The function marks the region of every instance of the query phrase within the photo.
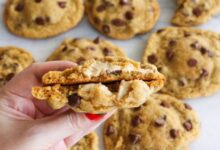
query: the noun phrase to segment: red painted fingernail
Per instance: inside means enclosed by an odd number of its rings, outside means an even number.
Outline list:
[[[85,114],[88,119],[93,120],[98,120],[104,117],[104,115],[102,114]]]

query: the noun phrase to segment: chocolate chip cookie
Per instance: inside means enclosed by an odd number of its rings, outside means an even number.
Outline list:
[[[200,124],[196,115],[191,106],[180,101],[173,97],[167,95],[155,94],[150,97],[149,100],[140,107],[132,109],[126,109],[120,110],[109,119],[105,123],[103,132],[104,136],[104,144],[106,150],[152,150],[187,150],[189,143],[195,140],[199,133],[200,128]]]
[[[158,19],[160,15],[160,8],[158,3],[157,0],[86,0],[85,2],[86,12],[89,20],[92,25],[93,26],[99,31],[104,34],[110,37],[117,39],[123,39],[123,40],[132,38],[133,37],[138,34],[142,34],[147,32],[148,31],[153,28]]]
[[[94,132],[92,133],[91,133],[84,137],[71,148],[71,150],[88,150],[86,149],[93,150],[98,150],[98,137],[96,133]]]
[[[167,81],[164,87],[161,92],[169,94],[179,98],[194,98],[202,96],[207,96],[213,94],[220,89],[220,35],[216,33],[210,31],[206,31],[197,29],[187,28],[175,28],[170,27],[159,30],[151,36],[148,42],[143,60],[143,62],[148,62],[157,66],[159,71],[167,77]]]
[[[144,103],[151,94],[157,91],[163,87],[164,83],[164,76],[157,71],[156,67],[146,64],[140,67],[140,63],[132,61],[127,58],[114,58],[110,57],[106,58],[94,60],[94,59],[87,61],[82,65],[76,67],[62,72],[50,72],[44,75],[42,80],[45,86],[41,87],[33,87],[32,91],[32,95],[39,100],[47,100],[48,104],[54,109],[58,109],[63,107],[67,105],[72,109],[77,112],[90,113],[96,114],[105,113],[114,109],[119,108],[130,108],[137,107]]]
[[[179,5],[175,15],[172,20],[172,23],[179,26],[190,26],[199,25],[204,23],[211,19],[212,17],[213,16],[220,12],[220,1],[218,0],[177,0],[177,4]]]
[[[56,60],[67,60],[72,61],[78,64],[81,64],[86,60],[94,58],[102,58],[108,56],[114,56],[121,57],[125,57],[125,55],[122,49],[105,40],[102,40],[102,39],[98,37],[93,40],[87,39],[81,38],[83,39],[72,39],[66,40],[51,54],[47,60],[49,61]]]
[[[0,87],[1,87],[7,83],[5,82],[7,82],[13,78],[16,74],[20,72],[25,68],[27,67],[34,62],[34,60],[31,54],[24,50],[20,48],[10,46],[8,47],[0,47]]]
[[[82,18],[84,14],[84,8],[82,0],[26,0],[9,0],[6,5],[4,18],[7,28],[13,33],[20,36],[28,38],[45,38],[57,35],[66,31],[74,27],[79,23]]]

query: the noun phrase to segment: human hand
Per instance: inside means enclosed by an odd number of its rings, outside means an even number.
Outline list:
[[[52,62],[38,63],[32,65],[28,68],[16,76],[3,87],[0,91],[0,123],[1,127],[0,134],[0,142],[1,150],[64,150],[70,148],[74,144],[81,138],[93,130],[109,117],[110,117],[113,112],[108,113],[102,116],[98,115],[84,114],[79,114],[72,111],[68,110],[68,108],[63,108],[60,110],[52,110],[45,102],[41,101],[37,101],[32,97],[31,92],[31,88],[34,86],[41,86],[41,78],[43,74],[51,70],[63,70],[70,67],[74,67],[76,65],[74,63],[65,61],[56,61]]]

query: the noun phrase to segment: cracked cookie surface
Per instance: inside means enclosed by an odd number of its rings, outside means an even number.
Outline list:
[[[132,109],[126,109],[120,110],[116,113],[109,119],[105,122],[103,130],[104,140],[104,145],[106,150],[124,150],[128,149],[143,150],[187,150],[189,143],[196,139],[199,133],[200,128],[200,124],[197,117],[195,113],[190,106],[175,98],[167,95],[159,94],[155,94],[150,96],[149,100],[140,107]]]
[[[20,48],[9,46],[7,47],[0,47],[0,87],[2,87],[4,85],[10,80],[18,73],[20,72],[34,62],[34,60],[31,54],[28,52]]]
[[[171,28],[165,28],[160,30],[156,33],[152,34],[148,42],[143,60],[143,62],[148,62],[157,66],[159,71],[165,75],[167,79],[164,87],[161,92],[169,94],[179,98],[195,98],[203,96],[207,96],[212,94],[220,90],[220,36],[216,33],[210,31],[206,31],[197,29],[187,28]]]
[[[86,0],[85,2],[86,12],[89,20],[92,26],[102,33],[110,37],[117,39],[123,39],[123,40],[132,38],[133,37],[138,34],[142,34],[145,33],[154,27],[155,24],[159,18],[160,14],[160,8],[158,3],[157,0]]]
[[[96,58],[102,58],[108,56],[114,56],[121,57],[125,57],[124,51],[120,48],[117,46],[112,44],[112,43],[102,39],[98,37],[96,39],[92,40],[83,38],[79,39],[75,38],[77,39],[66,40],[49,56],[47,60],[49,61],[56,60],[67,60],[72,61],[80,65],[81,64],[85,61],[89,59]]]
[[[82,18],[84,14],[84,8],[82,0],[9,0],[6,5],[5,12],[4,20],[7,27],[11,32],[17,35],[28,38],[45,38],[57,35],[66,31],[76,26]]]
[[[220,13],[220,1],[218,0],[177,0],[177,5],[179,5],[175,15],[172,20],[172,23],[179,26],[192,26],[199,25],[205,23],[209,20],[215,15],[219,13]]]

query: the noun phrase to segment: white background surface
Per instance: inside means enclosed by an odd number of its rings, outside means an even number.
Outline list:
[[[27,49],[33,54],[34,58],[38,61],[44,61],[49,55],[65,38],[82,37],[94,38],[98,35],[102,37],[107,39],[94,30],[87,22],[86,18],[80,23],[78,27],[68,32],[56,37],[44,40],[30,40],[17,37],[9,33],[6,29],[2,21],[3,19],[3,12],[4,4],[6,0],[0,0],[0,46],[12,45]],[[220,150],[220,92],[212,96],[205,98],[201,98],[193,100],[186,101],[191,104],[196,111],[197,111],[201,121],[201,133],[199,138],[189,146],[191,150]],[[114,43],[125,49],[127,55],[131,58],[137,60],[141,60],[141,56],[143,55],[143,50],[146,44],[146,42],[150,33],[137,37],[131,40],[125,41],[119,41],[108,39]],[[175,0],[159,0],[161,7],[161,16],[159,21],[153,31],[154,31],[162,27],[169,26],[170,19],[173,14],[176,7]],[[216,16],[206,24],[198,28],[208,29],[220,33],[220,15]],[[100,141],[102,141],[101,132],[102,128],[100,127],[97,131],[100,136]],[[100,147],[102,147],[102,142],[100,142]]]

